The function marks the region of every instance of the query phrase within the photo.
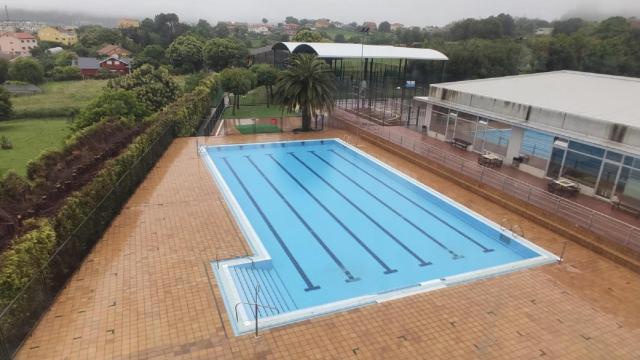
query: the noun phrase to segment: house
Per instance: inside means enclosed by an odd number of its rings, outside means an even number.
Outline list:
[[[332,22],[328,19],[319,19],[314,22],[314,27],[317,29],[325,29],[329,27],[331,23]]]
[[[258,24],[251,24],[248,26],[248,30],[250,33],[261,34],[269,34],[271,29],[269,25],[260,23]]]
[[[20,31],[30,33],[37,33],[38,30],[46,24],[38,21],[22,20],[16,21],[0,21],[0,32],[13,32]]]
[[[283,29],[284,29],[284,33],[290,36],[292,36],[296,34],[300,28],[301,26],[297,24],[291,23],[289,24],[284,24]]]
[[[74,62],[74,66],[76,66],[80,69],[81,75],[85,78],[95,77],[97,75],[99,70],[103,69],[111,73],[122,75],[128,74],[131,72],[132,58],[120,58],[116,56],[112,56],[105,59],[100,59],[89,57],[78,57]]]
[[[119,29],[138,28],[140,25],[140,21],[135,19],[124,18],[119,20],[117,25]]]
[[[36,37],[31,34],[23,32],[9,32],[0,35],[0,52],[11,55],[20,56],[31,56],[30,50],[34,48],[38,45]]]
[[[541,27],[543,28],[538,28],[534,31],[534,35],[543,36],[548,36],[552,34],[553,32],[553,28],[551,27]]]
[[[41,41],[45,41],[57,43],[68,46],[75,44],[78,40],[77,35],[74,29],[70,28],[45,26],[41,28],[38,32],[38,39]]]
[[[363,28],[368,28],[370,32],[377,31],[377,26],[375,22],[369,21],[363,23]]]
[[[392,23],[390,26],[390,30],[393,31],[395,31],[404,28],[404,25],[400,23]]]
[[[103,56],[109,57],[113,56],[122,57],[120,58],[128,57],[131,53],[127,50],[117,45],[113,44],[108,44],[102,48],[97,51],[97,55],[100,57],[105,57]]]

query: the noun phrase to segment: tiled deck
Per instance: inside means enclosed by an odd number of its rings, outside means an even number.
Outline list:
[[[234,338],[210,265],[213,259],[245,255],[247,248],[213,181],[196,154],[196,138],[183,138],[175,141],[91,253],[18,354],[19,359],[159,359],[163,358],[242,359],[255,358],[330,359],[363,358],[398,359],[406,358],[557,359],[639,359],[640,352],[640,276],[573,243],[568,246],[566,262],[561,265],[551,265],[322,317],[263,332],[258,339],[250,335]],[[467,206],[495,220],[506,218],[521,225],[529,239],[558,254],[564,239],[371,144],[358,142],[359,147]],[[323,133],[245,136],[206,139],[208,144],[318,137],[344,137],[344,132],[329,130]]]

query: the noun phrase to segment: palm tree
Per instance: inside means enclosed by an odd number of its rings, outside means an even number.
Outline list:
[[[283,71],[275,87],[274,100],[289,112],[295,111],[299,109],[302,114],[302,131],[310,131],[312,115],[318,112],[330,112],[334,109],[336,88],[335,77],[326,63],[315,56],[310,54],[298,54],[293,56],[287,69]]]

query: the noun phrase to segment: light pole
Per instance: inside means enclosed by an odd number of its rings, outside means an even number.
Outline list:
[[[362,87],[362,83],[364,80],[365,75],[364,72],[365,72],[364,65],[364,39],[365,35],[369,33],[369,29],[370,30],[368,26],[363,26],[360,30],[360,31],[363,35],[361,37],[361,71],[362,77],[359,82],[358,85],[358,107],[357,105],[358,112],[360,112],[361,98]]]

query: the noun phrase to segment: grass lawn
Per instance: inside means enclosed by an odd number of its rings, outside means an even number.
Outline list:
[[[236,109],[235,115],[232,115],[232,108],[227,108],[223,114],[223,118],[228,119],[241,119],[262,118],[266,118],[271,117],[278,118],[282,115],[282,111],[280,107],[272,105],[268,109],[266,105],[247,106],[243,106],[241,101],[240,109]],[[293,113],[289,113],[285,112],[284,115],[287,116],[293,116],[297,114]]]
[[[258,124],[254,125],[236,125],[235,127],[241,134],[266,133],[278,133],[281,131],[280,127],[276,125],[266,124]]]
[[[100,93],[102,89],[106,84],[108,80],[78,80],[76,81],[70,81],[48,82],[39,86],[44,90],[42,94],[12,97],[11,99],[16,117],[28,117],[32,112],[58,114],[66,109],[74,108],[81,109]]]
[[[9,150],[0,150],[0,176],[4,175],[9,169],[13,169],[23,176],[26,172],[26,166],[29,161],[36,158],[43,150],[54,148],[61,148],[64,140],[71,132],[65,118],[43,118],[41,119],[22,119],[16,120],[0,121],[0,136],[6,136],[13,144],[13,149]]]
[[[247,93],[248,94],[240,96],[240,106],[247,105],[262,105],[267,103],[266,86],[259,86],[252,90]]]

